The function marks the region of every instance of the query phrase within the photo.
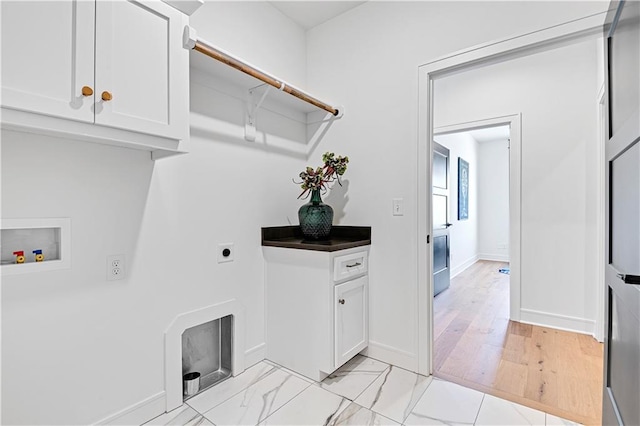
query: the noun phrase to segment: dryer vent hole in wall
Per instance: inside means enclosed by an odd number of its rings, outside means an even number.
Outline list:
[[[232,369],[232,346],[233,318],[231,314],[187,329],[182,333],[182,362],[183,396],[185,400],[206,389],[230,377]]]

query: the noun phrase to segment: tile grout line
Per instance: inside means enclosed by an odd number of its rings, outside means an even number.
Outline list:
[[[283,404],[277,409],[272,413],[268,415],[264,418],[263,419],[259,419],[257,425],[267,420],[268,419],[283,408],[289,404],[296,398],[309,388],[309,387],[314,385],[311,383],[307,382],[308,385],[286,402]],[[296,377],[296,376],[286,372],[287,371],[281,370],[282,371],[286,373],[291,375],[292,377]],[[274,367],[277,368],[279,367]]]
[[[366,386],[359,394],[355,396],[353,400],[350,399],[345,396],[326,388],[322,387],[322,382],[313,381],[299,393],[278,409],[261,421],[266,420],[286,405],[311,386],[316,385],[320,389],[330,393],[341,398],[340,406],[345,401],[349,402],[340,412],[344,411],[349,405],[354,404],[360,407],[368,410],[382,417],[387,418],[387,417],[373,410],[371,410],[355,402],[355,400],[365,392],[382,374],[391,369],[392,365],[378,360],[375,360],[388,366],[376,375],[369,385]],[[275,369],[280,367],[276,364],[269,361],[268,364],[273,364]],[[346,374],[353,373],[357,373],[357,371],[350,371]],[[281,371],[288,372],[281,369]]]
[[[473,424],[474,426],[477,422],[479,415],[481,409],[485,399],[486,395],[487,394],[483,393],[482,396],[481,404],[479,406],[478,411],[476,414],[475,418],[473,422]]]
[[[320,384],[314,381],[314,383],[309,383],[309,385],[280,407],[260,422],[267,420],[279,411],[292,402],[296,398],[312,386]],[[350,401],[349,399],[343,396],[334,394],[334,393],[327,390],[317,385],[318,389],[319,389],[337,396],[341,398],[340,402],[336,411],[341,413],[345,409],[339,410],[344,401]]]
[[[428,378],[426,379],[430,381],[429,382],[420,395],[420,396],[415,399],[415,403],[413,405],[409,410],[408,413],[403,419],[400,423],[404,424],[408,417],[412,414],[414,409],[420,401],[434,381],[434,379],[433,375],[429,375],[431,376],[423,376]],[[419,376],[421,376],[417,373],[413,373]],[[408,402],[411,403],[411,401]]]
[[[386,368],[376,376],[375,377],[371,382],[356,396],[351,401],[355,403],[355,400],[363,394],[381,375],[391,368],[391,365],[386,363],[384,364],[387,364],[387,368]]]
[[[195,411],[200,414],[208,420],[213,423],[212,421],[205,416],[205,413],[210,411],[215,408],[232,398],[244,391],[245,391],[256,384],[260,382],[275,372],[279,368],[273,365],[272,368],[266,372],[260,377],[258,381],[252,382],[247,386],[241,389],[227,398],[213,406],[207,409],[202,413],[192,406],[187,402],[183,402]],[[206,391],[212,390],[213,386],[210,388]]]

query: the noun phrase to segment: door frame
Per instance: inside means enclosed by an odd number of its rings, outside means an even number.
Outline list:
[[[521,205],[521,113],[509,115],[438,127],[433,130],[435,135],[457,133],[486,128],[508,125],[510,129],[509,156],[509,252],[510,274],[509,278],[510,284],[510,311],[509,316],[512,321],[520,321],[521,292]],[[432,297],[429,301],[429,310],[433,313],[433,300]],[[431,321],[431,330],[433,330],[433,321]]]
[[[605,147],[608,140],[606,120],[607,110],[607,94],[604,82],[600,89],[597,97],[598,111],[598,148],[596,153],[598,164],[598,191],[596,195],[598,206],[598,210],[596,213],[597,229],[598,247],[597,277],[598,281],[596,291],[596,320],[594,330],[594,336],[598,342],[604,342],[605,336],[605,290],[607,287],[605,284],[605,269],[606,261],[605,244],[606,240],[605,223],[606,207],[605,161]]]
[[[434,81],[447,75],[491,63],[501,62],[517,56],[521,56],[533,53],[537,49],[542,49],[571,40],[601,37],[603,24],[607,11],[520,36],[482,44],[470,48],[455,52],[418,67],[418,127],[417,152],[418,170],[416,190],[417,208],[417,284],[418,313],[417,317],[416,338],[417,369],[420,374],[428,375],[432,374],[433,328],[433,312],[430,295],[433,291],[433,258],[432,245],[427,241],[431,231],[432,216],[431,207],[431,196],[432,142],[434,134]],[[604,244],[604,240],[595,242]]]

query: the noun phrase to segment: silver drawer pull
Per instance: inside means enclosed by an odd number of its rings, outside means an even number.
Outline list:
[[[343,305],[345,304],[345,300],[343,299],[339,299],[338,302]]]
[[[350,265],[346,265],[347,268],[351,268],[363,265],[359,262],[355,262],[357,263]]]

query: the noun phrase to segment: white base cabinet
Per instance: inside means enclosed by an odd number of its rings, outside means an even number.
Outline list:
[[[279,364],[314,380],[320,381],[368,346],[368,261],[369,245],[350,249],[330,252],[271,247],[263,247],[266,263],[266,323],[267,359]]]
[[[334,327],[335,361],[336,368],[345,363],[361,351],[368,345],[367,302],[367,275],[335,286],[334,291],[335,296],[334,311]]]

